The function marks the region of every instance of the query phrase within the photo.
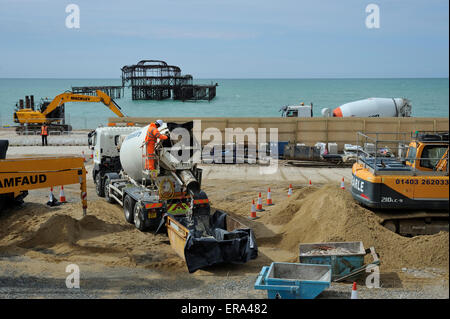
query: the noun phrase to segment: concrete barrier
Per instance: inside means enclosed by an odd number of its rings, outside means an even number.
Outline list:
[[[60,136],[52,135],[48,136],[48,145],[57,146],[87,146],[88,144],[87,132],[86,135],[73,135],[63,136],[65,135]],[[10,146],[37,146],[42,145],[42,141],[41,136],[35,136],[30,135],[26,136],[22,136],[12,137],[8,138]]]

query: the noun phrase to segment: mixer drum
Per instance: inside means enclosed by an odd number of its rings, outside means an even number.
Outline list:
[[[128,135],[122,143],[120,153],[120,161],[123,169],[126,174],[132,178],[137,181],[141,180],[143,177],[143,172],[145,160],[144,155],[145,157],[146,151],[145,146],[141,147],[145,140],[145,138],[149,125],[147,125],[141,129]]]

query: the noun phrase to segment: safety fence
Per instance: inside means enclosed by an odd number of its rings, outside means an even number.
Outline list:
[[[88,141],[87,133],[73,133],[69,132],[63,133],[50,131],[47,140],[48,145],[55,146],[88,146]],[[10,146],[37,146],[42,145],[42,137],[38,134],[30,134],[28,135],[21,135],[13,136],[8,138]]]

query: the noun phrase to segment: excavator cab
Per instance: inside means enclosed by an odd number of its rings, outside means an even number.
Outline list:
[[[406,133],[393,133],[387,132],[375,133],[376,138],[358,131],[358,145],[366,145],[367,141],[376,146],[388,144],[400,147],[395,156],[387,158],[374,156],[364,149],[358,150],[357,161],[352,168],[352,184],[351,193],[354,199],[363,206],[371,208],[382,220],[382,225],[392,231],[405,236],[429,235],[442,231],[448,231],[449,183],[448,164],[448,131],[446,132],[416,132],[408,144],[406,138]],[[402,156],[405,145],[408,145],[406,156]],[[393,134],[401,137],[392,139]]]
[[[413,140],[409,145],[406,157],[406,165],[410,166],[420,171],[431,171],[442,170],[447,164],[443,165],[448,157],[448,150],[449,146],[448,141],[448,132],[437,132],[432,134],[425,132],[416,132]]]

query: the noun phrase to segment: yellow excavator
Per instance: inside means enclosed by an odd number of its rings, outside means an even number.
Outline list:
[[[352,167],[352,186],[351,191],[355,200],[364,206],[374,209],[383,220],[383,225],[397,233],[411,236],[425,234],[431,234],[441,231],[449,231],[449,172],[448,161],[449,135],[448,131],[438,132],[426,132],[416,131],[409,144],[404,140],[400,141],[396,138],[390,138],[396,133],[375,133],[375,137],[358,132],[358,142],[362,141],[361,145],[366,145],[371,141],[372,149],[371,153],[365,149],[358,150],[357,162]],[[396,145],[403,150],[403,156],[386,156],[386,144]],[[399,145],[408,145],[405,147]]]
[[[23,100],[20,100],[16,107],[14,114],[14,122],[20,125],[16,127],[16,131],[19,135],[26,131],[31,132],[39,132],[43,123],[47,123],[49,127],[49,131],[58,131],[62,132],[69,131],[72,129],[70,125],[65,124],[65,112],[64,103],[71,102],[92,102],[96,103],[101,102],[117,115],[124,118],[124,114],[120,111],[122,110],[112,98],[102,91],[96,90],[96,95],[91,95],[77,94],[69,91],[58,95],[51,101],[43,99],[41,104],[35,109],[34,102],[34,97],[26,97],[26,105],[24,105]]]

